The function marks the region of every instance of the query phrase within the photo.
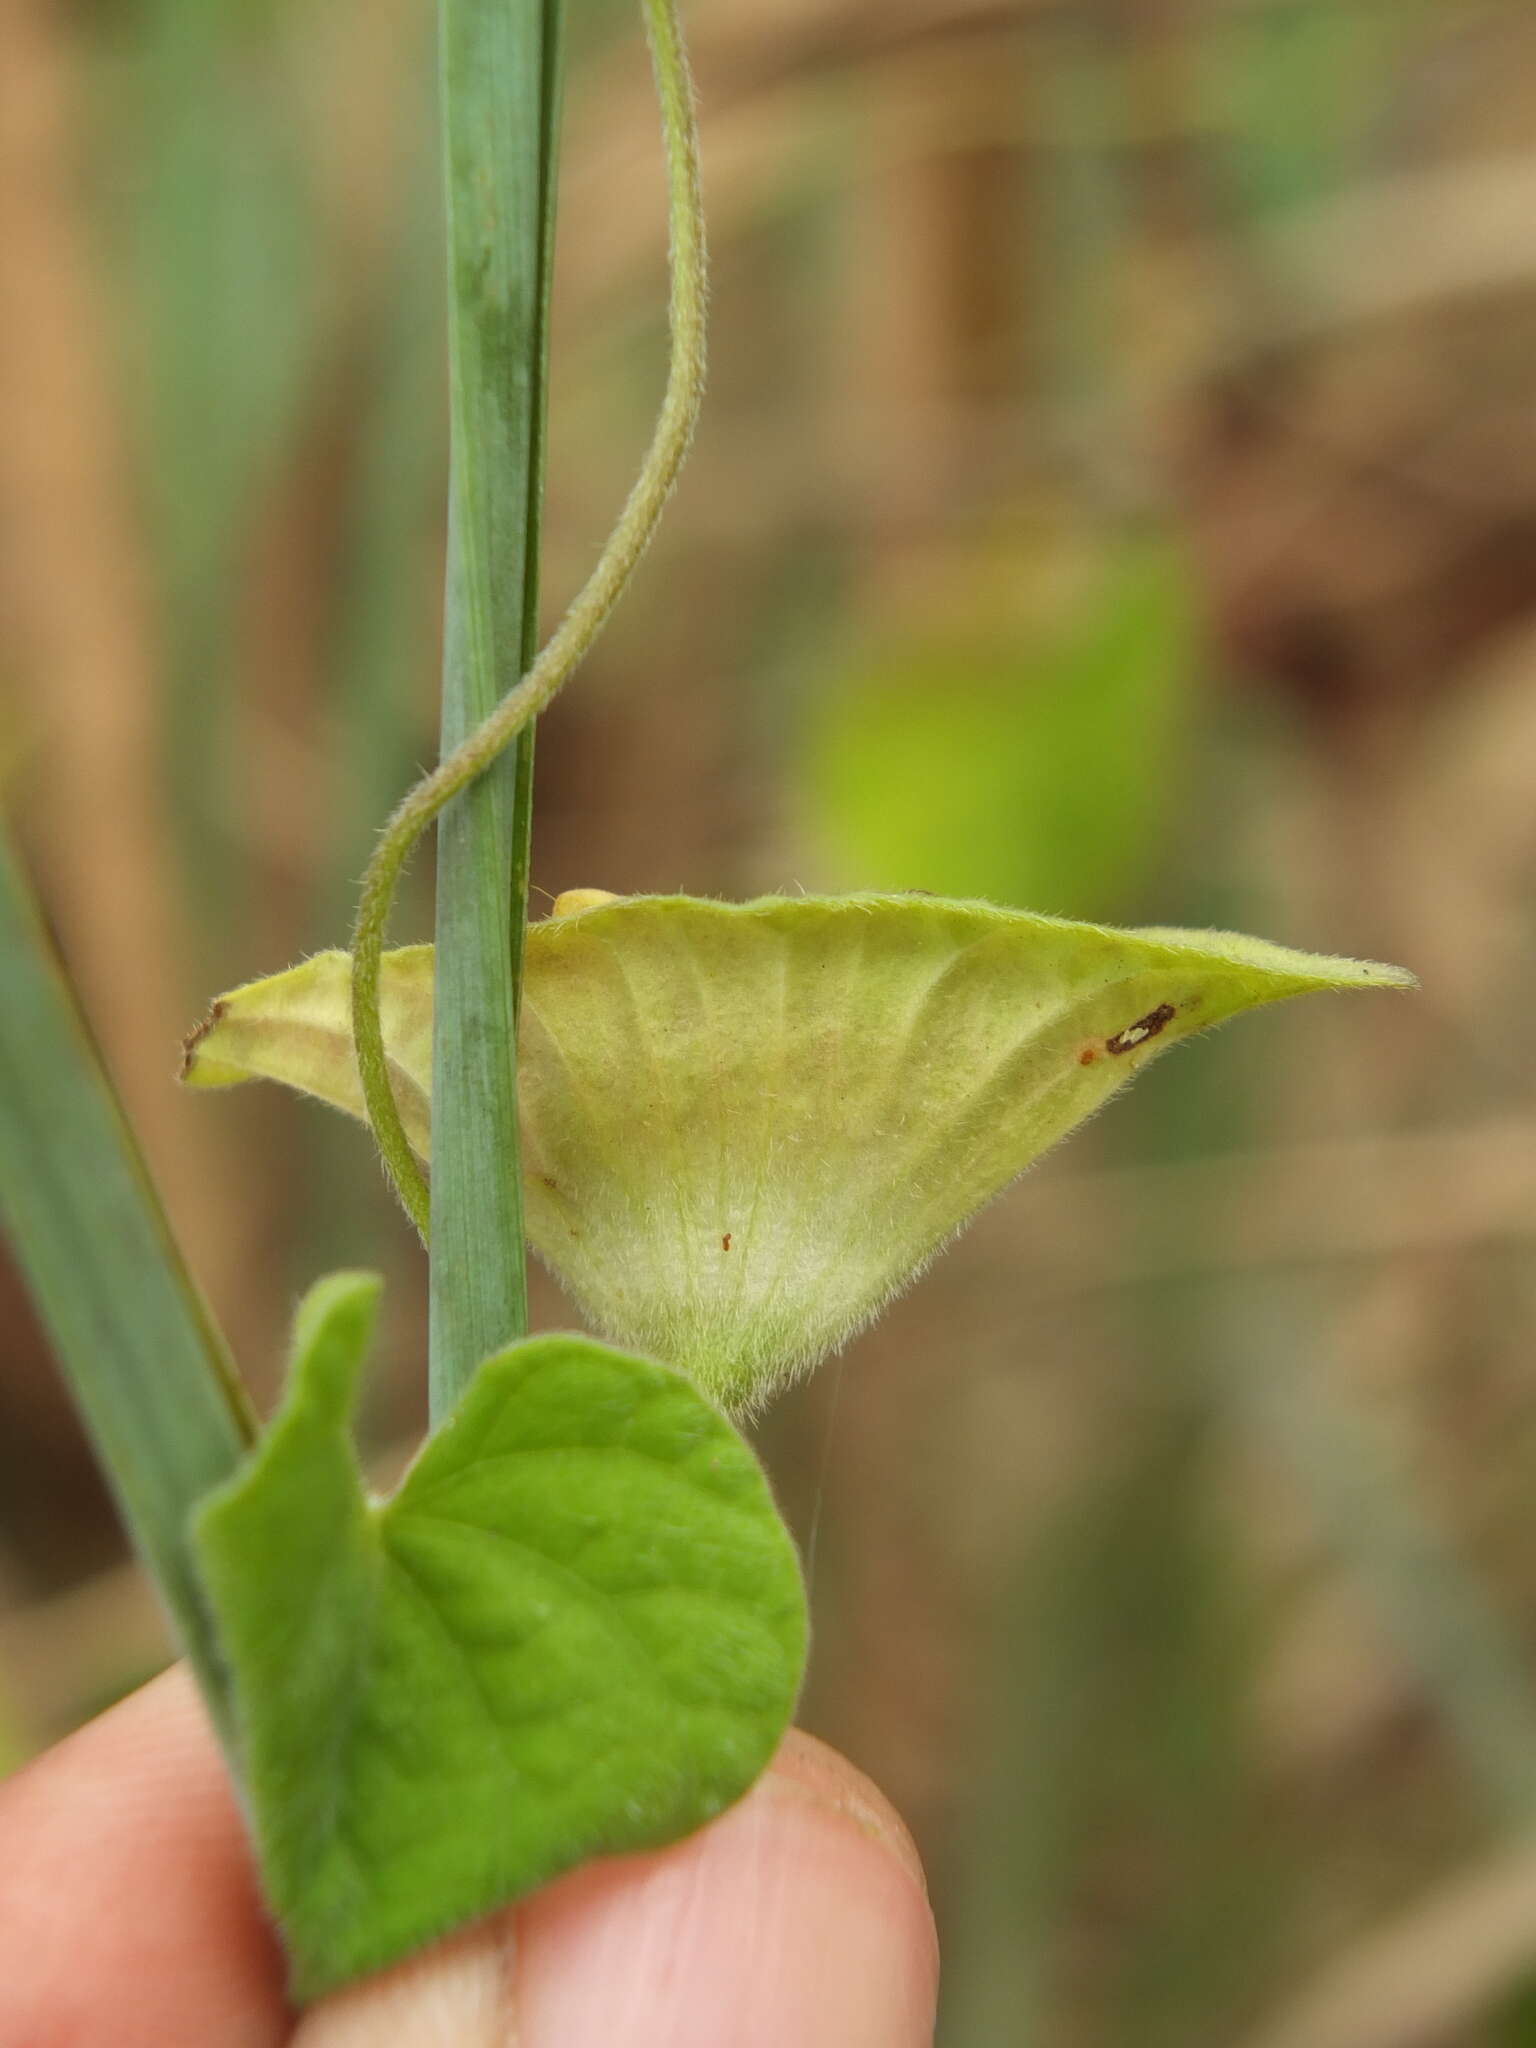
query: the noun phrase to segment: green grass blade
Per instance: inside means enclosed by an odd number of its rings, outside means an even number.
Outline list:
[[[0,1216],[135,1541],[159,1584],[218,1719],[223,1715],[223,1682],[187,1547],[191,1509],[240,1466],[255,1430],[225,1345],[181,1261],[143,1163],[119,1112],[10,850],[0,844]]]
[[[227,791],[240,774],[237,664],[258,514],[293,445],[319,364],[323,283],[312,177],[287,97],[288,51],[280,12],[230,0],[153,0],[123,16],[126,143],[132,170],[109,181],[126,233],[125,381],[137,404],[142,491],[165,642],[169,763],[189,895],[218,930],[250,879]]]
[[[442,727],[444,754],[469,735],[529,664],[537,647],[537,569],[558,78],[559,0],[441,0],[441,64],[449,249],[449,329],[453,447]],[[480,1359],[525,1331],[527,1320],[515,1059],[516,989],[526,911],[532,763],[532,732],[445,811],[438,825],[437,947],[430,1386],[433,1414],[445,1413]]]

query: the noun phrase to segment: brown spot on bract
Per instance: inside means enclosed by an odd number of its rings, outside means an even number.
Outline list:
[[[727,1232],[722,1236],[721,1245],[722,1252],[727,1252],[731,1249],[732,1241],[732,1233]]]
[[[1163,1003],[1105,1042],[1106,1051],[1114,1055],[1121,1055],[1135,1049],[1160,1034],[1177,1013],[1172,1003]]]
[[[1097,1057],[1095,1048],[1090,1046],[1085,1048],[1078,1054],[1078,1064],[1084,1067],[1092,1065]]]

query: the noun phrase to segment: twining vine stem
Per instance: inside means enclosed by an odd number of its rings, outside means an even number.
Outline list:
[[[424,1240],[430,1235],[429,1184],[409,1144],[391,1084],[380,1016],[380,973],[387,926],[401,872],[415,844],[446,804],[479,777],[559,692],[602,630],[654,534],[689,448],[702,398],[705,358],[705,248],[694,93],[676,0],[642,0],[664,135],[668,184],[670,361],[667,384],[649,451],[596,567],[531,667],[466,739],[406,795],[385,825],[364,877],[352,939],[352,1024],[364,1104],[389,1178]]]

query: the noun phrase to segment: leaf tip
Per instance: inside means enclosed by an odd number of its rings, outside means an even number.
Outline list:
[[[187,1085],[214,1085],[200,1069],[217,1065],[201,1058],[201,1050],[205,1041],[217,1028],[226,1014],[228,1004],[222,997],[213,1002],[205,1015],[183,1041],[178,1069],[178,1080]]]
[[[1404,991],[1413,991],[1419,989],[1421,985],[1419,978],[1411,969],[1395,964],[1370,961],[1358,962],[1362,983]]]
[[[293,1381],[296,1393],[339,1417],[350,1417],[363,1361],[371,1338],[383,1283],[380,1275],[358,1270],[342,1270],[315,1281],[302,1300],[295,1319],[293,1345]]]

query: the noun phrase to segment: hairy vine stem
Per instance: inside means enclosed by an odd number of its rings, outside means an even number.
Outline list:
[[[352,939],[352,1024],[360,1081],[370,1123],[390,1181],[425,1241],[430,1233],[430,1197],[427,1181],[410,1146],[393,1092],[380,1018],[380,976],[385,934],[400,875],[415,844],[448,802],[476,780],[557,694],[601,632],[653,536],[689,448],[702,397],[705,357],[705,248],[694,93],[676,0],[642,0],[664,135],[668,186],[670,359],[667,385],[651,443],[623,510],[591,575],[533,664],[473,733],[405,796],[385,826],[364,877]]]

